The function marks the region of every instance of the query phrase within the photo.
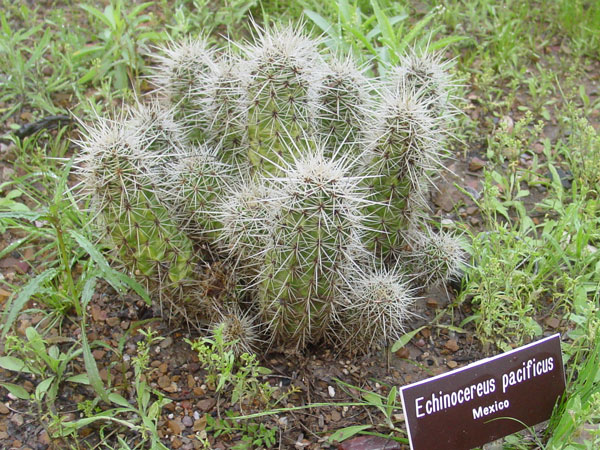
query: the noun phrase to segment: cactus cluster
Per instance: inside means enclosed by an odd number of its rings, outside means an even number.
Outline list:
[[[240,352],[257,347],[259,342],[301,348],[325,341],[360,352],[397,338],[403,333],[417,290],[430,283],[445,282],[459,274],[466,255],[459,239],[446,232],[435,231],[427,217],[426,194],[434,176],[440,171],[452,108],[452,81],[438,56],[412,53],[382,79],[367,78],[350,57],[329,54],[314,40],[295,27],[257,31],[255,42],[233,46],[235,51],[211,48],[203,39],[188,39],[163,50],[151,79],[156,87],[147,100],[139,102],[112,119],[99,119],[87,126],[78,166],[84,193],[89,196],[96,224],[117,260],[162,302],[164,314],[184,316],[191,325],[208,331],[222,325]]]

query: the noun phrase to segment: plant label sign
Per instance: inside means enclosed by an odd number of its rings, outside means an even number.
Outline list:
[[[458,450],[467,450],[484,444],[549,419],[556,402],[565,390],[565,378],[559,334],[557,334],[497,356],[482,360],[454,371],[408,385],[401,388],[402,402],[412,450],[428,450],[439,448]]]

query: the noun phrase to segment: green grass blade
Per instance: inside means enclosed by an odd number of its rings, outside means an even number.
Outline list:
[[[23,288],[14,302],[7,304],[6,309],[9,309],[5,324],[4,325],[2,333],[2,337],[4,338],[6,334],[16,319],[19,313],[32,296],[39,290],[42,285],[52,279],[57,275],[58,271],[57,269],[48,269],[41,273],[27,283]]]
[[[107,26],[113,30],[114,26],[110,19],[104,14],[99,10],[94,7],[89,5],[82,4],[78,6],[89,14],[105,24]]]
[[[311,10],[305,9],[304,14],[312,20],[321,30],[332,38],[337,40],[337,36],[335,33],[335,27],[323,17],[317,13]]]
[[[416,37],[423,29],[435,16],[438,10],[439,9],[435,9],[417,23],[411,29],[402,39],[397,45],[395,49],[398,56],[404,53],[407,47]]]
[[[395,34],[392,26],[387,16],[381,9],[377,0],[371,0],[371,4],[377,19],[378,24],[381,30],[381,34],[383,38],[383,42],[387,44],[391,49],[395,51],[394,47],[396,42]]]
[[[31,236],[27,236],[25,237],[17,240],[12,243],[0,252],[0,259],[4,258],[6,256],[26,242],[30,240]]]
[[[464,40],[471,39],[467,36],[449,36],[438,40],[432,43],[428,46],[428,50],[432,52],[442,49],[450,45]]]
[[[354,425],[337,430],[328,438],[328,442],[332,443],[335,442],[342,442],[355,435],[373,427],[372,425]]]
[[[82,344],[84,363],[89,382],[93,389],[104,402],[110,403],[109,396],[105,388],[101,378],[99,372],[96,362],[92,354],[87,338],[85,326],[85,321],[82,321]]]

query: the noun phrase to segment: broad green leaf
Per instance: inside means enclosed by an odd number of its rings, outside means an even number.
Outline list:
[[[381,9],[377,0],[371,0],[371,4],[374,12],[377,18],[377,21],[380,28],[383,40],[388,46],[393,47],[395,44],[395,34],[391,24],[387,16]]]
[[[387,404],[388,408],[392,408],[395,406],[397,397],[397,386],[393,386],[390,390],[390,391],[387,398]]]
[[[103,401],[110,404],[109,396],[105,388],[99,373],[96,362],[91,352],[90,346],[89,346],[86,333],[85,320],[82,323],[81,333],[82,331],[82,346],[84,361],[84,363],[90,384]]]
[[[2,356],[0,359],[0,367],[6,370],[23,373],[33,373],[31,369],[27,367],[24,361],[19,358],[11,356]]]
[[[66,381],[81,384],[89,385],[90,383],[88,375],[84,373],[76,375],[67,378]]]
[[[364,392],[362,396],[368,403],[374,406],[380,407],[383,406],[382,398],[380,395],[370,392]]]
[[[79,83],[84,84],[94,79],[96,76],[98,72],[96,67],[92,67],[91,69],[78,80]]]
[[[350,8],[347,0],[339,0],[337,3],[338,9],[340,16],[343,20],[345,23],[349,23],[351,18]]]
[[[127,408],[131,408],[131,404],[123,397],[119,394],[115,393],[112,393],[108,395],[108,399],[112,402],[120,406]]]
[[[373,28],[366,36],[368,40],[371,40],[377,36],[381,33],[381,28],[379,24],[374,27]],[[398,15],[391,18],[389,21],[392,26],[408,18],[408,14],[401,14],[403,15]]]
[[[20,399],[25,400],[30,400],[30,395],[22,386],[11,383],[4,382],[0,382],[0,386],[4,387],[5,388],[13,395]]]
[[[86,282],[82,291],[81,298],[81,307],[82,311],[85,311],[93,295],[95,289],[96,283],[96,277],[92,275]]]
[[[23,220],[34,221],[39,219],[44,216],[42,213],[29,211],[23,211],[19,210],[19,211],[4,212],[0,212],[0,219],[10,219],[17,220],[21,219]]]
[[[89,254],[92,259],[98,266],[103,277],[110,283],[112,287],[119,291],[123,290],[123,284],[134,290],[147,304],[151,304],[151,300],[143,287],[130,277],[111,268],[107,261],[98,249],[85,237],[74,230],[70,230],[69,232],[79,245]]]
[[[423,326],[410,332],[405,334],[393,344],[391,348],[391,352],[395,352],[406,345],[418,332],[427,327]]]
[[[372,425],[368,424],[369,425],[356,425],[347,427],[337,430],[328,438],[328,442],[332,443],[335,442],[342,442],[347,439],[365,430],[372,428]]]
[[[111,275],[116,279],[136,292],[149,306],[153,303],[144,287],[136,281],[127,275],[118,271],[112,270]],[[114,287],[113,283],[110,284]],[[107,279],[107,281],[111,281]]]
[[[41,401],[49,389],[52,383],[55,379],[55,378],[56,377],[52,376],[48,378],[39,383],[36,387],[35,394],[35,398],[39,401]]]
[[[449,325],[440,324],[436,325],[438,328],[442,328],[447,329],[456,333],[467,333],[467,331],[460,327],[455,326],[453,325]]]
[[[56,276],[59,270],[53,268],[52,269],[48,269],[38,275],[27,283],[14,301],[6,306],[9,310],[2,332],[2,337],[4,337],[16,319],[22,309],[32,296],[41,289],[42,285]]]
[[[349,32],[357,39],[362,42],[369,52],[370,53],[374,56],[378,56],[378,54],[376,50],[360,30],[358,30],[353,27],[349,26],[345,26],[344,29]]]

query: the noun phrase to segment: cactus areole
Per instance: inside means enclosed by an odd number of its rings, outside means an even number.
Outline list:
[[[432,179],[441,170],[452,107],[452,81],[446,63],[426,52],[409,54],[381,80],[367,77],[351,58],[330,54],[297,27],[276,27],[270,30],[257,30],[255,42],[235,45],[236,52],[212,48],[202,39],[187,39],[162,50],[151,78],[157,89],[113,118],[100,118],[86,127],[78,169],[83,193],[89,196],[100,238],[109,245],[113,260],[144,284],[160,302],[165,315],[181,317],[203,331],[223,328],[241,351],[256,349],[260,342],[303,350],[307,345],[327,342],[362,353],[398,338],[407,326],[418,290],[429,283],[446,282],[460,273],[466,257],[463,243],[449,232],[435,229],[428,218],[426,195]]]

